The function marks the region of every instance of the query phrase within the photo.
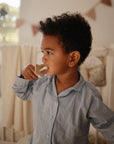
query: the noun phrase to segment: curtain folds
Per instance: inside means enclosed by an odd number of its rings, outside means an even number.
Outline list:
[[[19,75],[19,74],[21,70],[25,65],[30,64],[36,65],[37,55],[37,48],[30,46],[24,45],[26,46],[13,45],[9,46],[3,46],[1,47],[2,55],[2,77],[1,82],[2,104],[2,126],[5,127],[12,127],[16,130],[23,133],[24,136],[33,132],[33,119],[32,106],[32,102],[30,101],[23,101],[21,100],[13,93],[12,86],[14,82],[16,76]]]

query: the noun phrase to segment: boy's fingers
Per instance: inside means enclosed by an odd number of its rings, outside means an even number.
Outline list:
[[[29,75],[25,72],[25,73],[22,74],[25,79],[29,79],[30,80],[31,79]]]
[[[25,79],[34,80],[38,77],[34,75],[29,74],[31,73],[26,72],[25,74],[24,72],[24,77]]]
[[[30,70],[27,72],[28,74],[29,75],[34,79],[38,78],[37,77],[37,75],[35,74],[36,73],[31,70]]]
[[[35,75],[35,67],[36,66],[30,65],[26,68],[25,72],[26,70],[27,72]]]
[[[32,71],[31,69],[27,71],[27,73],[32,79],[36,79],[37,77],[37,76],[34,71]]]
[[[24,77],[25,78],[31,80],[36,80],[34,79],[38,78],[36,74],[35,73],[35,67],[32,65],[28,65],[22,73],[22,74]]]
[[[31,65],[30,65],[26,68],[29,69],[34,72],[35,70],[35,66]]]

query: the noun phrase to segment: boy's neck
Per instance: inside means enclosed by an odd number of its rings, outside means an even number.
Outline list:
[[[77,68],[76,70],[72,70],[67,73],[66,73],[63,75],[57,75],[56,79],[56,83],[57,93],[58,94],[63,91],[73,86],[79,81],[79,76]]]

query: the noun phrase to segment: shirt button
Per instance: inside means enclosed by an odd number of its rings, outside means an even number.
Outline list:
[[[53,120],[53,116],[51,116],[51,120]]]
[[[50,136],[47,134],[46,138],[47,137],[49,140]]]

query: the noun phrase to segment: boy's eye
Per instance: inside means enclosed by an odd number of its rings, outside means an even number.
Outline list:
[[[53,53],[49,51],[44,51],[46,52],[42,51],[41,52],[44,56],[44,52],[46,54],[47,52],[47,55],[51,55]]]
[[[44,54],[44,51],[41,51],[42,54]]]
[[[41,55],[43,56],[44,55],[44,51],[41,51]]]
[[[47,54],[49,55],[53,54],[51,52],[47,51]]]

